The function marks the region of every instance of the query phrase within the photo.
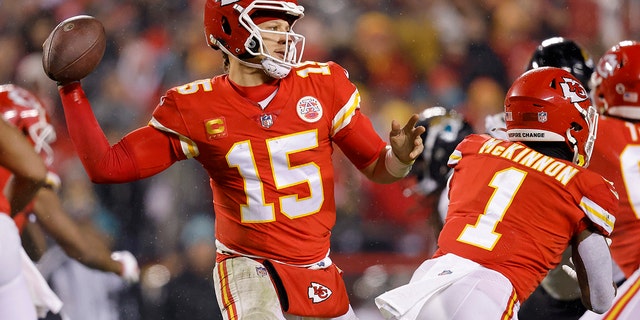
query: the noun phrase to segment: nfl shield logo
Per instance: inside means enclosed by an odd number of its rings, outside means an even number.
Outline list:
[[[273,119],[272,115],[268,114],[263,114],[262,116],[261,114],[260,120],[262,127],[266,128],[270,128],[273,124]]]
[[[538,112],[538,121],[542,123],[546,122],[547,120],[547,112],[541,111],[543,112]]]

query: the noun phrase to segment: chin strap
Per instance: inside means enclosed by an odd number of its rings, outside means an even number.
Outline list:
[[[568,128],[566,132],[567,139],[571,144],[573,148],[573,156],[572,163],[573,163],[582,167],[586,166],[585,165],[585,161],[584,156],[580,155],[578,146],[577,141],[571,134],[571,128]]]
[[[275,60],[268,58],[264,58],[261,62],[262,68],[266,74],[272,77],[277,79],[281,79],[287,76],[291,72],[291,67],[275,61]]]
[[[239,61],[243,65],[257,69],[261,69],[269,76],[277,79],[281,79],[285,77],[290,73],[291,67],[284,64],[276,61],[268,57],[263,58],[260,64],[252,63],[241,59],[234,55],[221,43],[217,42],[217,47],[229,56]]]

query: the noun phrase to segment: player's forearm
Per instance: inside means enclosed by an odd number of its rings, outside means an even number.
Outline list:
[[[586,307],[594,312],[601,314],[607,311],[611,306],[616,293],[616,288],[612,278],[612,264],[608,246],[603,236],[595,233],[588,233],[586,230],[577,246],[577,252],[574,252],[574,262],[579,275],[581,270],[585,270],[586,274],[578,277],[581,286],[582,300]],[[580,263],[584,267],[577,267]]]
[[[8,191],[7,197],[10,202],[12,216],[21,211],[31,200],[40,187],[44,185],[47,171],[43,161],[30,144],[21,132],[4,121],[0,120],[0,148],[0,165],[6,168],[14,174],[14,179]]]
[[[112,259],[111,256],[111,252],[104,247],[97,252],[86,254],[78,258],[78,262],[79,261],[88,267],[94,269],[113,273],[119,276],[121,276],[123,272],[123,267],[121,263]]]
[[[8,198],[10,200],[11,212],[12,217],[18,213],[27,206],[33,197],[44,184],[44,180],[37,180],[31,177],[15,176],[12,182],[12,184]]]
[[[69,133],[79,157],[87,173],[92,181],[96,183],[115,183],[132,181],[137,178],[135,167],[128,157],[126,150],[119,144],[112,147],[102,130],[93,113],[89,102],[79,82],[75,82],[58,88],[59,90]]]
[[[36,196],[33,210],[42,228],[56,241],[69,257],[75,259],[91,268],[109,272],[119,273],[121,269],[120,263],[113,261],[110,257],[111,252],[108,247],[89,232],[81,228],[63,209],[59,199],[55,191],[47,188],[42,188]]]
[[[393,155],[392,150],[388,148],[382,150],[377,161],[363,169],[362,172],[368,178],[373,181],[379,183],[386,184],[395,182],[405,177],[408,173],[412,164],[407,164],[403,163]]]
[[[121,276],[123,267],[121,263],[116,261],[111,258],[111,251],[98,241],[86,241],[89,239],[85,237],[86,244],[94,244],[94,246],[85,246],[85,248],[81,248],[73,246],[70,246],[63,248],[66,254],[70,257],[80,262],[86,266],[92,269],[113,273]]]

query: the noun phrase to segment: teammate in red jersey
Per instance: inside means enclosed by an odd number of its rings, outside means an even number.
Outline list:
[[[24,210],[13,217],[21,233],[30,213],[34,214],[40,226],[62,247],[66,254],[89,267],[102,271],[115,273],[129,282],[137,282],[139,274],[138,262],[131,253],[124,251],[112,253],[101,241],[87,236],[64,210],[57,193],[61,181],[55,173],[49,171],[47,175],[47,183],[36,195],[33,202]],[[53,150],[51,145],[56,139],[55,129],[49,122],[47,114],[41,101],[28,90],[12,84],[0,85],[0,113],[5,120],[18,128],[29,140],[49,168],[53,161]],[[8,171],[0,168],[0,188],[5,189],[11,184],[12,174]]]
[[[620,287],[614,305],[604,316],[588,312],[580,319],[638,319],[640,315],[640,295],[637,290],[640,286],[640,243],[637,238],[640,233],[640,162],[640,43],[633,41],[622,41],[611,48],[602,56],[596,65],[596,69],[591,79],[592,93],[592,100],[601,113],[598,128],[598,140],[595,145],[594,152],[590,169],[601,174],[613,182],[619,192],[620,204],[616,216],[616,229],[611,235],[612,242],[610,248],[613,259],[622,270],[627,279]]]
[[[585,313],[586,309],[582,303],[580,289],[577,281],[563,270],[563,265],[570,265],[571,250],[569,247],[563,255],[563,259],[559,266],[550,271],[542,281],[540,285],[521,306],[519,313],[519,320],[536,320],[540,319],[553,320],[577,320]],[[594,63],[588,51],[573,40],[562,37],[552,37],[542,41],[531,56],[527,70],[543,67],[557,67],[568,71],[579,80],[583,87],[589,91],[589,81],[594,69]],[[620,281],[624,278],[618,268],[614,264],[614,281]],[[601,134],[599,142],[605,140]],[[616,228],[620,227],[618,222]]]
[[[59,89],[71,138],[90,178],[97,183],[119,183],[149,177],[168,168],[177,161],[195,158],[209,174],[213,193],[218,255],[214,275],[217,298],[225,319],[282,319],[296,317],[355,319],[339,269],[332,262],[329,256],[331,230],[336,220],[332,155],[335,143],[367,178],[380,183],[391,183],[405,176],[423,147],[420,135],[425,129],[415,125],[419,117],[413,114],[404,127],[396,121],[392,122],[388,145],[374,130],[368,118],[359,111],[360,95],[344,69],[336,63],[300,62],[305,38],[293,32],[294,22],[303,16],[304,8],[293,1],[207,0],[204,9],[205,35],[209,46],[222,51],[228,73],[208,79],[199,80],[168,90],[155,110],[149,124],[126,135],[120,142],[111,146],[101,131],[79,82],[60,84]]]
[[[20,132],[0,118],[0,166],[13,173],[14,177],[12,188],[8,195],[0,192],[0,319],[32,320],[37,318],[35,306],[30,294],[26,279],[22,269],[21,242],[18,230],[11,217],[16,214],[25,207],[40,188],[44,185],[46,174],[46,168],[40,156],[36,154],[32,146]]]
[[[563,251],[571,244],[581,286],[583,302],[587,308],[602,313],[610,307],[616,291],[612,278],[611,259],[605,238],[612,231],[615,220],[613,215],[618,201],[613,185],[598,174],[585,169],[589,162],[597,127],[597,112],[591,105],[587,92],[574,76],[562,69],[547,67],[528,71],[514,82],[505,99],[505,116],[508,141],[475,134],[466,137],[451,155],[449,162],[454,171],[449,181],[449,209],[438,243],[439,247],[432,259],[427,260],[415,272],[409,284],[387,292],[375,299],[382,314],[389,319],[517,319],[519,304],[529,296],[548,272],[560,262]]]

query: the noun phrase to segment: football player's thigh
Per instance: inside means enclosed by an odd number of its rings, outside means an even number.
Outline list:
[[[14,222],[5,213],[0,213],[0,319],[9,319],[16,320],[27,319],[31,320],[36,318],[35,308],[28,290],[25,279],[22,275],[22,265],[20,253],[21,244],[18,232]]]
[[[216,296],[223,315],[225,319],[262,320],[285,320],[275,288],[272,283],[266,268],[255,260],[243,257],[237,257],[228,259],[216,264],[213,272]]]
[[[519,308],[519,304],[514,301],[513,288],[508,279],[494,271],[479,270],[475,271],[455,282],[445,289],[437,293],[425,304],[420,312],[418,319],[441,319],[455,320],[478,319],[500,319],[504,317],[506,309],[512,307],[509,318],[517,320],[517,312]]]
[[[20,252],[21,242],[18,231],[12,219],[7,215],[1,212],[0,213],[0,288],[1,286],[10,282],[18,276],[21,272],[21,259]]]

